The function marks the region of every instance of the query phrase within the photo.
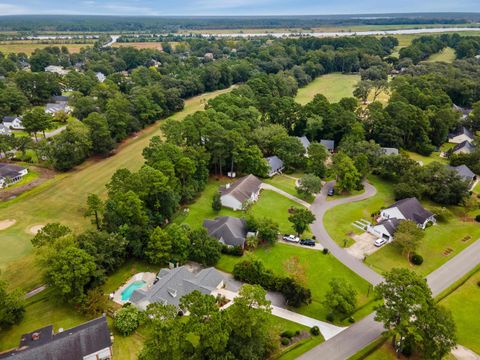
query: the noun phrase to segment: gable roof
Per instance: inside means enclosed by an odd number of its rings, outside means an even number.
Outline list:
[[[450,133],[449,132],[448,138],[451,139],[457,136],[464,135],[468,136],[469,138],[473,140],[474,138],[474,134],[469,130],[465,127],[464,126],[457,128],[454,132]]]
[[[68,96],[53,96],[51,100],[53,101],[51,102],[68,102],[69,98]]]
[[[17,119],[21,121],[21,118],[18,116],[4,116],[3,118],[3,122],[11,123],[12,122],[16,120]]]
[[[397,155],[399,154],[399,150],[396,148],[386,147],[382,147],[381,149],[384,153],[386,155]]]
[[[34,359],[45,360],[81,360],[86,356],[111,346],[112,344],[110,333],[105,316],[92,320],[73,328],[54,334],[52,325],[37,330],[22,336],[19,348],[0,355],[0,359],[5,359],[10,358],[22,360],[30,360]],[[38,340],[33,340],[32,335],[36,333],[40,336]]]
[[[456,172],[458,176],[459,176],[463,179],[469,182],[473,180],[474,179],[476,175],[472,172],[469,167],[465,165],[462,165],[458,166],[448,166],[448,168]]]
[[[453,147],[452,152],[454,153],[458,152],[463,149],[465,149],[468,153],[473,152],[473,151],[475,148],[475,146],[471,143],[468,141],[466,140],[462,142]]]
[[[232,184],[229,184],[220,188],[220,192],[222,196],[227,195],[231,195],[241,203],[243,204],[246,201],[250,199],[252,194],[257,193],[260,189],[262,182],[255,176],[250,174],[239,179]]]
[[[223,217],[218,217],[214,220],[204,220],[203,226],[207,229],[209,235],[223,241],[226,245],[235,246],[239,246],[243,247],[244,245],[247,232],[247,229],[245,220],[233,217],[225,216],[221,216]]]
[[[5,125],[4,124],[0,124],[0,134],[6,135],[10,135],[11,134],[11,130]]]
[[[306,151],[307,150],[308,150],[309,145],[310,147],[310,142],[306,136],[301,136],[303,137],[297,137],[302,144],[302,145]]]
[[[180,267],[171,269],[162,269],[158,275],[159,279],[149,290],[138,289],[134,291],[130,299],[131,302],[141,307],[145,307],[151,303],[160,303],[178,306],[180,301],[181,297],[196,290],[204,294],[209,294],[218,287],[224,279],[220,272],[213,268],[208,268],[201,271],[197,274],[192,273],[185,265]]]
[[[379,222],[376,226],[380,226],[380,225],[384,226],[390,235],[393,235],[397,227],[400,222],[400,220],[395,218],[390,218],[392,219],[386,219]]]
[[[58,102],[56,103],[47,103],[45,107],[45,111],[57,111],[66,110],[66,106],[67,106],[65,102]]]
[[[25,168],[17,165],[13,164],[0,163],[0,178],[6,178],[4,177],[13,178],[19,175],[21,171],[25,171]]]
[[[269,165],[270,171],[270,173],[279,171],[284,167],[283,162],[279,157],[275,156],[269,156],[271,157],[267,157],[266,159]]]
[[[429,218],[434,214],[425,209],[418,200],[417,198],[413,197],[412,198],[408,198],[400,200],[396,202],[386,209],[397,208],[401,212],[405,219],[414,221],[418,224],[422,224]]]
[[[321,144],[327,148],[327,150],[333,151],[335,146],[335,144],[334,140],[327,140],[323,139],[320,141],[320,145]]]

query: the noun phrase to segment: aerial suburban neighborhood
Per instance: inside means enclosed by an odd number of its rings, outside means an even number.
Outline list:
[[[77,3],[25,0],[19,4],[6,0],[0,7],[0,359],[51,360],[181,360],[185,359],[314,360],[474,360],[480,358],[480,6],[467,0],[427,2],[324,1],[274,2],[269,1],[135,2],[96,0]]]

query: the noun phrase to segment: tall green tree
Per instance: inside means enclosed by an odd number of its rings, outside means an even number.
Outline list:
[[[150,237],[145,249],[145,255],[148,261],[154,264],[159,264],[166,265],[171,258],[172,243],[167,231],[159,227],[157,227],[151,232]]]
[[[351,315],[355,311],[357,303],[357,292],[350,283],[341,278],[334,278],[329,282],[330,287],[326,295],[323,303],[330,311],[344,315]]]
[[[42,107],[35,107],[24,115],[22,120],[22,124],[25,129],[29,134],[33,134],[36,140],[38,140],[37,135],[38,132],[43,132],[45,135],[45,131],[51,126],[52,119],[51,115],[46,113]]]
[[[19,322],[23,319],[25,311],[25,306],[24,295],[18,290],[11,292],[7,292],[7,283],[3,281],[0,281],[0,330],[5,330],[15,324]]]
[[[104,203],[97,194],[90,193],[87,198],[87,208],[85,212],[85,216],[93,216],[92,223],[96,225],[97,230],[101,230],[101,216],[103,215],[104,207]]]
[[[407,256],[407,259],[410,259],[410,254],[415,251],[416,251],[420,244],[422,239],[424,236],[424,232],[417,226],[416,222],[409,220],[404,220],[399,223],[395,231],[394,236],[394,244],[400,248],[403,254]]]
[[[291,214],[288,219],[292,224],[293,227],[299,236],[305,232],[310,224],[312,224],[315,220],[315,216],[310,210],[303,208],[295,208]]]
[[[359,188],[361,180],[361,176],[359,172],[355,166],[353,160],[349,156],[341,152],[334,155],[333,160],[333,166],[332,168],[336,176],[336,186],[340,191],[345,192],[350,192],[354,190]]]

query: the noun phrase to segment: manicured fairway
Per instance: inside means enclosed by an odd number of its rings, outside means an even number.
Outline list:
[[[305,87],[299,89],[296,97],[296,101],[301,104],[304,105],[312,100],[315,95],[322,94],[331,102],[337,102],[345,97],[352,97],[354,87],[360,79],[360,75],[347,75],[339,73],[333,73],[331,74],[324,75],[317,78]]]
[[[30,192],[24,194],[13,200],[0,205],[0,219],[17,219],[16,225],[0,232],[0,269],[4,269],[8,263],[30,253],[31,249],[30,240],[33,235],[28,231],[32,226],[54,222],[61,222],[71,227],[79,232],[89,226],[89,220],[84,218],[85,202],[89,193],[96,193],[105,196],[105,185],[110,179],[113,173],[120,168],[138,169],[143,163],[142,150],[148,145],[150,138],[154,135],[161,135],[159,122],[141,132],[136,136],[129,139],[119,147],[117,154],[105,159],[91,159],[74,171],[58,175]],[[187,115],[203,109],[205,101],[230,90],[227,89],[195,97],[186,101],[184,110],[171,117],[181,120]],[[39,272],[27,267],[21,270],[26,270],[25,276],[29,278],[30,285],[36,277],[39,282]],[[9,280],[18,282],[18,276]]]
[[[447,47],[435,54],[433,54],[425,61],[430,62],[444,62],[449,63],[453,62],[456,58],[456,54],[454,49],[449,47]]]

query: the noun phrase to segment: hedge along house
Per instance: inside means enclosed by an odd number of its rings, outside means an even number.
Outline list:
[[[244,209],[245,205],[249,203],[253,203],[257,201],[260,194],[262,181],[253,175],[249,175],[239,179],[230,185],[230,183],[220,187],[221,201],[222,206],[235,210],[240,210]]]
[[[425,229],[428,223],[437,223],[434,214],[424,208],[418,200],[414,197],[400,200],[389,207],[381,211],[380,215],[377,219],[377,224],[368,226],[367,231],[372,234],[380,238],[383,238],[389,241],[393,240],[395,230],[400,222],[406,220],[414,221],[420,229]]]

